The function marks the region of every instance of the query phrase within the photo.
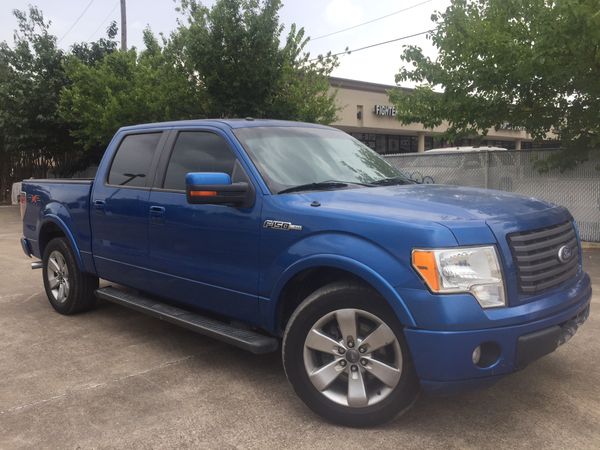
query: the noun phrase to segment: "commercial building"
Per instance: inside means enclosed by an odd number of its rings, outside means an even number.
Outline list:
[[[378,152],[384,154],[423,152],[429,149],[449,146],[448,142],[440,136],[446,131],[446,125],[442,125],[433,129],[425,129],[420,123],[405,125],[396,120],[396,108],[390,104],[387,92],[395,86],[331,77],[330,80],[331,88],[337,91],[337,103],[339,107],[338,118],[332,125],[347,132]],[[524,131],[507,127],[500,129],[490,129],[483,141],[471,139],[463,139],[453,145],[486,145],[502,147],[509,149],[523,149],[532,147],[532,138]]]

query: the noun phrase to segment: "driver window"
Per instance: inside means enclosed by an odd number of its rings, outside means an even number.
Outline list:
[[[185,175],[190,172],[219,172],[226,173],[233,177],[235,171],[239,171],[240,167],[235,156],[224,139],[216,134],[208,132],[187,131],[179,133],[168,164],[163,185],[164,189],[185,191]]]

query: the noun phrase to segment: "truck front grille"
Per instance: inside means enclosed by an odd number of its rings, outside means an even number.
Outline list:
[[[518,278],[520,291],[527,294],[537,294],[560,284],[575,276],[579,268],[579,248],[574,228],[571,222],[561,224],[530,231],[513,233],[508,236],[508,240],[518,271]],[[563,249],[563,261],[559,256],[559,251],[565,245],[568,249],[566,253]],[[570,258],[564,258],[564,254],[570,252]]]

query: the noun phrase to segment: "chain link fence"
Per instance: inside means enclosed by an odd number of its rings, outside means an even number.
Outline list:
[[[554,150],[516,150],[514,151],[487,151],[463,153],[409,154],[385,155],[387,160],[417,182],[456,185],[487,188],[513,192],[541,199],[567,207],[577,222],[582,240],[593,242],[600,242],[600,172],[597,161],[589,161],[574,168],[563,171],[553,170],[544,173],[539,171],[538,164],[550,156]]]

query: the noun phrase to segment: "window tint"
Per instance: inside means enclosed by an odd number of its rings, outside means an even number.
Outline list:
[[[110,170],[108,178],[108,184],[114,185],[133,186],[145,186],[149,173],[148,174],[154,153],[162,133],[148,133],[146,134],[130,135],[124,138],[118,149]]]
[[[167,169],[163,186],[166,189],[185,190],[185,177],[188,172],[223,172],[232,175],[236,159],[223,138],[215,134],[207,132],[180,132],[177,138]]]

